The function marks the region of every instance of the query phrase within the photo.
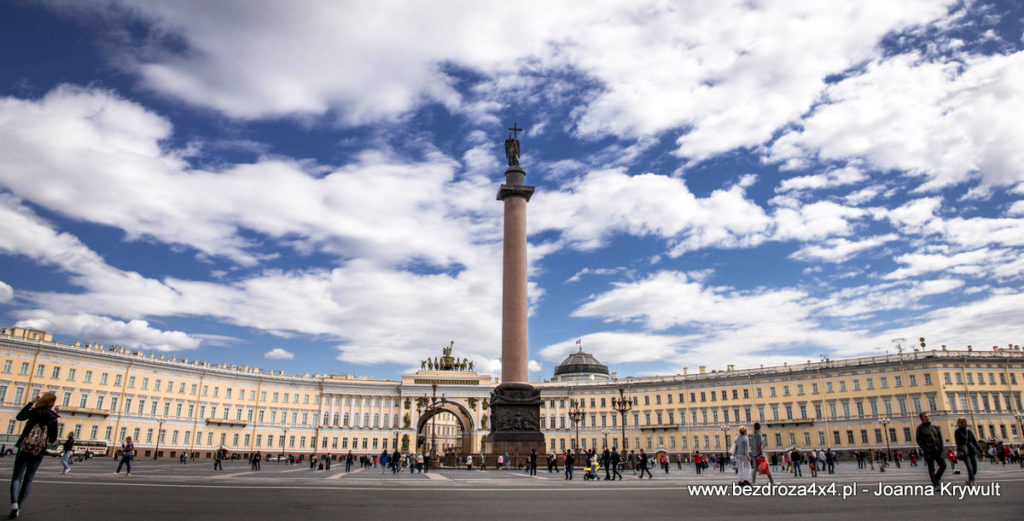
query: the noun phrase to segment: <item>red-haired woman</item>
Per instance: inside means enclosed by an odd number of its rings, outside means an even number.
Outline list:
[[[16,416],[17,420],[26,422],[16,445],[18,449],[14,465],[10,489],[11,497],[11,510],[8,518],[13,519],[18,517],[20,509],[26,499],[36,472],[46,453],[46,447],[56,442],[58,433],[58,415],[53,409],[57,396],[52,392],[47,392],[27,404]]]

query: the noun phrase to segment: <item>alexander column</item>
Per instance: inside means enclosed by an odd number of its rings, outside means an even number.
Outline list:
[[[517,134],[521,129],[514,125],[504,145],[509,167],[505,173],[505,184],[501,185],[496,198],[504,203],[503,282],[502,321],[502,382],[492,393],[490,402],[491,414],[491,432],[487,449],[490,454],[518,454],[525,457],[533,448],[541,455],[545,454],[544,437],[539,428],[540,392],[528,384],[528,325],[526,205],[534,191],[534,187],[524,185],[525,173],[519,166],[520,145]]]

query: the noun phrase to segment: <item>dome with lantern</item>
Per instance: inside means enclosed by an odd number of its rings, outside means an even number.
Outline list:
[[[589,381],[608,380],[610,379],[608,367],[597,360],[592,354],[585,353],[580,346],[578,352],[571,354],[560,363],[555,369],[552,381]]]

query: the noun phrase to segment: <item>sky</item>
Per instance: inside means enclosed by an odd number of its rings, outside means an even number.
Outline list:
[[[454,340],[454,354],[474,360],[479,371],[500,376],[502,205],[495,197],[507,165],[502,144],[514,122],[521,128],[521,164],[536,191],[528,206],[530,378],[542,382],[580,344],[621,376],[651,375],[872,355],[915,346],[986,349],[1024,343],[1024,8],[1014,1],[662,1],[522,2],[61,0],[0,2],[0,324],[48,330],[58,341],[115,344],[165,356],[312,373],[343,373],[395,379]]]

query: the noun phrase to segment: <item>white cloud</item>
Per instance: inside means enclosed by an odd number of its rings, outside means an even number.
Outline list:
[[[623,272],[627,269],[623,267],[613,268],[599,268],[593,269],[585,267],[565,281],[567,283],[579,282],[584,275],[605,276],[612,276]]]
[[[708,247],[733,248],[753,245],[762,242],[769,231],[770,219],[759,206],[746,198],[744,189],[739,185],[712,192],[707,198],[697,198],[687,187],[683,180],[655,174],[627,175],[622,169],[593,171],[554,192],[548,192],[531,203],[531,225],[535,233],[551,230],[561,230],[562,238],[574,247],[587,250],[603,246],[616,233],[626,233],[636,236],[654,236],[670,240],[671,255],[678,256],[686,251]]]
[[[160,281],[113,268],[73,236],[58,233],[9,196],[0,196],[0,220],[11,225],[0,230],[0,253],[26,256],[69,273],[73,284],[85,290],[77,293],[22,291],[25,300],[49,311],[32,314],[32,318],[49,318],[54,331],[87,336],[95,329],[122,344],[110,331],[117,327],[103,322],[104,329],[84,322],[86,316],[107,315],[131,318],[125,334],[139,335],[132,329],[145,324],[144,317],[196,315],[212,317],[228,323],[283,335],[294,332],[339,339],[340,360],[363,364],[386,362],[400,363],[422,355],[423,339],[449,338],[455,330],[471,349],[466,353],[475,358],[484,358],[500,345],[500,283],[500,264],[480,263],[454,274],[417,274],[384,266],[367,259],[353,260],[338,268],[290,272],[268,271],[225,283],[204,282],[167,278]],[[187,344],[162,344],[150,339],[154,349],[187,348]],[[500,246],[491,246],[487,257],[500,259]],[[531,299],[542,293],[531,283]]]
[[[869,216],[869,212],[863,209],[845,206],[829,201],[821,201],[793,208],[778,207],[773,215],[775,228],[774,239],[779,240],[793,240],[806,241],[819,240],[833,236],[845,236],[850,235],[856,230],[852,222]]]
[[[4,303],[9,302],[13,299],[14,295],[13,288],[8,284],[3,281],[0,281],[0,303]]]
[[[1024,218],[951,217],[945,219],[939,212],[943,210],[942,199],[938,197],[913,200],[900,207],[882,213],[905,235],[917,235],[931,239],[936,238],[959,249],[974,249],[992,245],[1009,246],[1024,246]]]
[[[792,254],[791,258],[807,262],[818,260],[826,262],[839,263],[847,260],[866,251],[899,239],[896,234],[887,234],[880,236],[876,236],[857,241],[853,241],[843,238],[835,238],[826,240],[824,244],[808,244]]]
[[[1015,255],[1008,250],[982,248],[975,250],[967,251],[954,254],[936,253],[909,253],[895,257],[895,261],[906,266],[885,275],[885,279],[901,279],[919,276],[924,274],[956,268],[962,273],[969,272],[986,271],[1013,259]],[[972,269],[964,270],[965,266]]]
[[[662,330],[679,326],[698,326],[711,325],[722,328],[731,328],[750,323],[793,323],[805,320],[810,312],[799,303],[808,296],[802,291],[788,289],[742,292],[723,287],[705,287],[701,283],[691,281],[684,273],[661,271],[639,281],[614,283],[612,290],[593,297],[572,313],[576,317],[600,318],[608,322],[625,321],[637,321],[650,330]]]
[[[273,360],[290,360],[294,359],[295,355],[293,353],[281,348],[275,348],[270,351],[264,353],[263,358]]]
[[[771,147],[770,158],[775,161],[860,160],[877,170],[899,170],[924,179],[923,190],[931,190],[977,178],[983,186],[1012,186],[1024,181],[1021,165],[1024,161],[1024,132],[1016,116],[1024,112],[1024,97],[1019,86],[1024,83],[1024,51],[1012,54],[987,56],[958,56],[947,61],[931,61],[918,54],[904,54],[871,63],[863,74],[852,76],[825,89],[825,101],[803,120],[800,128],[785,132]]]
[[[159,143],[170,135],[170,123],[138,105],[106,91],[63,86],[37,102],[10,98],[0,100],[0,184],[20,197],[72,218],[124,229],[130,239],[155,238],[164,243],[187,245],[205,254],[230,258],[243,265],[254,265],[268,255],[257,241],[242,238],[242,229],[289,242],[300,252],[316,250],[339,256],[371,256],[385,263],[400,264],[412,258],[443,266],[455,263],[478,264],[476,244],[500,241],[500,205],[493,203],[494,184],[483,176],[467,175],[455,181],[456,161],[431,152],[425,162],[415,164],[371,150],[357,156],[353,163],[332,169],[271,157],[252,164],[225,165],[221,171],[192,170],[176,156],[181,153],[165,149]],[[485,168],[487,161],[472,149],[466,156],[469,168]]]
[[[858,183],[867,179],[867,175],[858,167],[849,166],[844,168],[831,170],[821,174],[793,177],[782,181],[776,191],[781,192],[821,190]]]
[[[990,291],[985,293],[983,298],[973,302],[934,309],[923,315],[918,322],[882,333],[879,337],[884,338],[902,337],[911,338],[925,337],[929,348],[936,349],[941,345],[946,345],[951,349],[965,349],[967,345],[972,345],[977,349],[987,349],[993,346],[1005,347],[1009,344],[1020,344],[1020,340],[1024,335],[1024,293],[1016,292],[1000,294]]]
[[[654,362],[671,356],[685,345],[686,338],[646,333],[637,333],[620,331],[590,333],[581,337],[584,351],[593,355],[604,365],[636,362]],[[568,355],[576,352],[580,347],[575,344],[576,338],[567,340],[546,346],[540,350],[540,355],[545,359],[555,364],[561,363]]]
[[[329,2],[270,3],[210,9],[206,2],[123,0],[118,17],[129,13],[155,25],[154,34],[169,34],[186,49],[170,51],[153,44],[115,61],[138,74],[147,88],[240,118],[335,114],[349,125],[394,119],[425,103],[437,103],[482,122],[507,99],[530,98],[520,95],[497,98],[458,92],[448,67],[463,68],[484,76],[483,93],[497,89],[538,91],[536,73],[569,70],[585,75],[599,86],[575,112],[576,131],[583,135],[649,136],[671,129],[687,128],[678,139],[680,154],[697,160],[734,148],[758,145],[771,138],[774,131],[807,111],[823,89],[826,75],[839,73],[879,54],[878,39],[893,31],[934,20],[947,14],[946,2],[917,0],[895,3],[879,0],[839,6],[817,2],[765,2],[754,8],[742,1],[682,3],[598,1],[581,10],[574,5],[535,1],[483,4],[468,2],[422,4],[394,1],[341,8]],[[104,2],[89,4],[105,15],[112,12]],[[557,88],[560,79],[543,80],[544,87]],[[113,18],[118,26],[135,22]]]
[[[1010,207],[1007,212],[1008,215],[1017,216],[1024,216],[1024,200],[1020,200],[1014,202]]]
[[[26,310],[14,312],[20,319],[15,326],[48,331],[59,334],[64,334],[97,342],[115,344],[164,352],[195,349],[200,346],[200,340],[181,331],[162,331],[151,327],[147,321],[143,320],[118,321],[104,316],[98,316],[84,313],[70,314],[59,314],[44,310]]]

